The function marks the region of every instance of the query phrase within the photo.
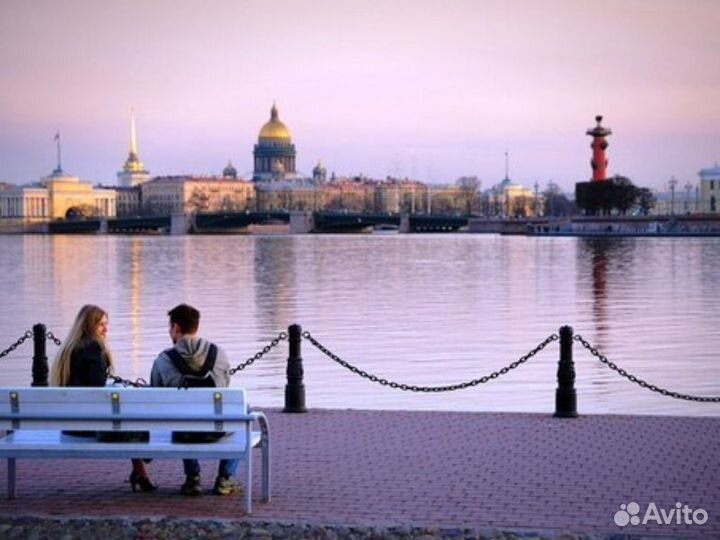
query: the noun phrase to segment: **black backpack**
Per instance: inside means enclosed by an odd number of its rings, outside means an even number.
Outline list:
[[[217,387],[211,373],[214,367],[217,355],[217,348],[214,344],[210,344],[206,360],[199,371],[193,371],[183,359],[179,352],[173,348],[165,351],[165,353],[173,363],[174,366],[182,375],[179,387],[184,388]]]
[[[214,344],[210,344],[207,356],[203,365],[199,371],[192,371],[179,353],[174,348],[166,350],[165,353],[171,360],[176,368],[182,375],[178,388],[191,388],[216,387],[215,381],[211,375],[211,372],[214,367],[217,356],[217,348]],[[199,443],[214,442],[225,436],[225,432],[172,432],[172,439],[174,442],[187,443]]]

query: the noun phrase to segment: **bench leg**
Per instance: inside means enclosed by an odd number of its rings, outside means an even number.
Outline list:
[[[15,497],[16,468],[16,458],[7,458],[8,484],[8,499],[14,499]]]
[[[270,442],[269,438],[265,438],[261,444],[262,458],[262,501],[266,503],[270,501],[271,495],[270,488],[271,484],[270,469]]]
[[[246,458],[246,462],[245,503],[245,510],[246,514],[250,514],[252,510],[252,449],[250,448],[247,453]]]
[[[261,439],[260,446],[262,454],[262,501],[266,503],[270,501],[271,495],[271,486],[270,455],[270,433],[269,426],[266,416],[261,414],[257,419],[261,429]]]

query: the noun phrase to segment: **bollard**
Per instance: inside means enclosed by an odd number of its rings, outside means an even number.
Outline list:
[[[48,360],[46,354],[46,329],[45,325],[39,323],[33,326],[33,334],[34,350],[32,368],[32,382],[31,386],[48,386]]]
[[[576,418],[578,415],[576,405],[576,393],[574,385],[575,377],[574,363],[572,355],[573,337],[573,329],[569,326],[564,326],[559,329],[560,341],[560,355],[557,374],[558,382],[558,387],[556,391],[556,408],[554,416],[560,418]]]
[[[303,376],[304,372],[302,363],[301,352],[301,347],[302,331],[300,325],[295,324],[288,327],[289,345],[289,356],[287,362],[287,384],[285,390],[285,406],[282,412],[289,413],[304,413],[308,411],[305,405],[305,388],[303,382]]]

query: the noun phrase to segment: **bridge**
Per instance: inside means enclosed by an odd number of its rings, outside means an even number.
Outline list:
[[[180,214],[169,216],[138,216],[103,219],[80,219],[49,222],[48,232],[57,234],[130,233],[190,234],[197,233],[250,233],[274,228],[275,232],[288,232],[296,234],[311,233],[346,233],[369,232],[375,229],[396,229],[400,232],[453,232],[468,225],[468,218],[455,216],[407,214],[381,214],[338,212],[303,212],[269,211],[259,212]]]

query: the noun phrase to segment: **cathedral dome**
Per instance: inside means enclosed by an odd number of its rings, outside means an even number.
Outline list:
[[[259,133],[259,140],[268,140],[274,142],[290,142],[291,136],[290,132],[286,125],[279,120],[276,106],[273,104],[271,111],[271,117],[269,121],[263,125]]]
[[[223,170],[223,174],[222,172],[223,177],[228,178],[237,178],[237,171],[236,169],[232,164],[230,160],[227,165]]]

